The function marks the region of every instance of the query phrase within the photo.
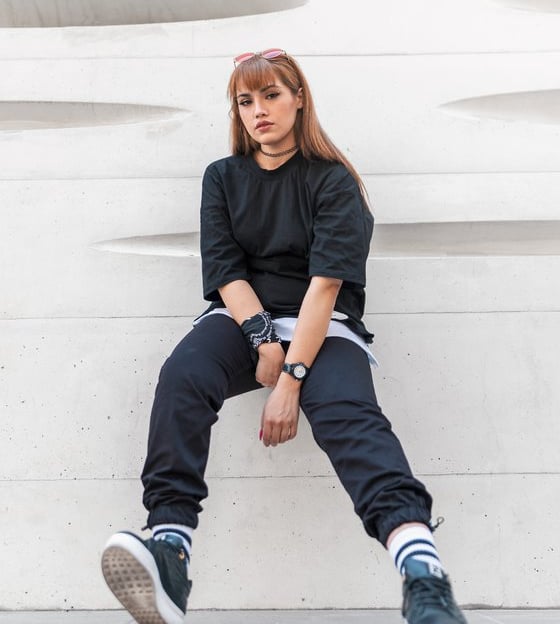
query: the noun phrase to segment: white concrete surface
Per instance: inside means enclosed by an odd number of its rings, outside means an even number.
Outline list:
[[[0,537],[3,548],[0,609],[110,609],[118,607],[99,575],[99,553],[111,531],[144,525],[139,474],[143,459],[151,398],[160,364],[202,308],[198,259],[187,244],[175,255],[166,236],[197,232],[200,176],[207,162],[227,153],[227,104],[223,93],[234,53],[280,45],[298,56],[309,77],[324,126],[364,176],[374,204],[378,231],[369,265],[367,321],[376,334],[375,351],[383,366],[375,375],[379,399],[407,449],[413,466],[435,495],[434,514],[447,517],[436,536],[461,604],[523,608],[560,607],[557,523],[560,466],[558,456],[560,389],[556,346],[560,341],[559,237],[560,135],[557,113],[560,15],[552,13],[552,3],[428,0],[365,1],[312,0],[301,8],[249,17],[161,24],[50,28],[8,28],[0,6],[0,208],[3,222],[0,247],[0,429],[4,443],[0,459]],[[257,443],[257,423],[265,391],[228,402],[215,432],[208,474],[211,492],[195,542],[193,609],[397,608],[400,603],[399,580],[382,549],[368,539],[305,424],[294,443],[268,452]],[[123,612],[0,613],[0,622],[75,621],[130,621]],[[473,611],[472,622],[558,622],[558,611],[499,611]],[[398,617],[398,612],[288,612],[280,618],[307,621]],[[191,620],[264,618],[263,613],[199,611]],[[103,3],[85,0],[73,7],[102,8]],[[251,2],[256,13],[268,3]],[[95,245],[110,240],[110,252]]]
[[[123,31],[121,26],[48,29],[5,29],[2,33],[3,44],[0,53],[0,57],[14,59],[37,58],[39,49],[41,58],[61,58],[166,57],[186,56],[207,57],[221,56],[228,60],[235,54],[248,50],[260,50],[279,45],[297,55],[349,56],[400,54],[450,54],[512,52],[559,51],[558,32],[558,16],[550,13],[544,5],[557,6],[557,0],[471,0],[467,3],[444,0],[430,0],[420,3],[416,0],[346,0],[343,12],[337,0],[312,0],[297,10],[232,19],[138,25]],[[267,0],[228,0],[224,5],[263,6]],[[156,13],[163,4],[174,0],[155,0],[151,5]],[[295,2],[266,2],[276,8],[290,6]],[[146,0],[128,2],[128,10],[136,4],[146,4]],[[515,10],[514,4],[523,5],[533,11]],[[11,0],[13,5],[21,5],[21,0]]]
[[[560,384],[556,384],[556,353],[547,346],[560,340],[560,316],[558,312],[446,313],[370,315],[367,320],[378,332],[375,351],[383,366],[374,374],[380,401],[414,460],[415,469],[423,474],[559,473],[560,459],[551,440],[560,438],[560,425],[556,407],[560,402]],[[135,478],[144,455],[150,405],[160,364],[189,327],[192,319],[128,319],[75,319],[6,321],[0,324],[4,368],[1,389],[4,408],[13,418],[3,420],[3,434],[13,449],[26,447],[26,453],[0,454],[0,477],[6,480]],[[289,445],[266,451],[256,444],[260,412],[266,389],[227,402],[214,435],[215,452],[208,469],[211,477],[308,476],[331,476],[330,467],[314,445],[305,422],[299,436]],[[29,378],[42,388],[41,393],[29,393]],[[502,383],[503,370],[508,370],[508,386]]]
[[[559,125],[531,123],[532,115],[517,121],[498,121],[473,113],[474,120],[452,115],[444,105],[470,97],[519,91],[557,91],[556,73],[549,70],[560,62],[560,53],[525,53],[511,54],[471,54],[335,56],[329,59],[326,73],[324,57],[309,55],[300,59],[313,85],[321,119],[337,142],[364,174],[413,173],[556,172],[560,169]],[[161,120],[145,120],[141,108],[130,107],[128,118],[139,122],[99,126],[93,107],[90,132],[81,128],[10,131],[2,134],[1,179],[153,177],[199,176],[207,162],[222,155],[227,148],[228,107],[224,91],[232,66],[230,58],[154,58],[70,59],[25,59],[11,61],[12,70],[4,80],[4,92],[15,94],[8,98],[27,105],[28,101],[109,103],[162,106],[185,110],[171,118],[162,110]],[[336,88],[333,76],[340,76],[361,87]],[[353,114],[340,114],[354,100]],[[62,74],[67,78],[61,85],[57,78]],[[375,76],[374,80],[362,81],[363,76]],[[58,158],[51,158],[54,143]],[[545,101],[542,107],[548,112],[549,102]]]

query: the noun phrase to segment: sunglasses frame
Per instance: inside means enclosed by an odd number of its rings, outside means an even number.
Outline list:
[[[270,60],[282,56],[286,56],[287,54],[284,50],[277,48],[270,48],[257,53],[251,52],[246,52],[239,55],[233,58],[233,62],[235,67],[248,60],[255,57],[261,57]]]

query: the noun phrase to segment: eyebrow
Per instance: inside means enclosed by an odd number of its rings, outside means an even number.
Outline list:
[[[264,92],[271,88],[277,88],[280,86],[274,83],[263,87],[259,89],[259,92],[263,93]],[[252,95],[249,93],[240,93],[236,95],[236,99],[242,97],[246,97]]]

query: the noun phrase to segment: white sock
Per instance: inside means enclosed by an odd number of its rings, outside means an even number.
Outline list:
[[[388,549],[397,569],[401,575],[405,572],[403,566],[405,560],[409,557],[419,560],[443,570],[435,544],[431,532],[427,526],[413,526],[404,529],[397,534],[392,540]]]
[[[155,540],[161,540],[167,534],[172,534],[181,538],[187,556],[187,560],[190,561],[192,545],[192,535],[194,530],[192,528],[185,525],[175,524],[160,524],[154,526],[152,529],[152,535]]]

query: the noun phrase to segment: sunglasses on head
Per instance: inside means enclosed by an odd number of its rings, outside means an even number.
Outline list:
[[[268,60],[276,58],[280,56],[286,56],[286,52],[284,50],[276,48],[272,48],[255,53],[253,52],[249,52],[243,53],[233,58],[234,66],[236,67],[240,64],[252,58],[256,57],[260,57],[264,58]]]

